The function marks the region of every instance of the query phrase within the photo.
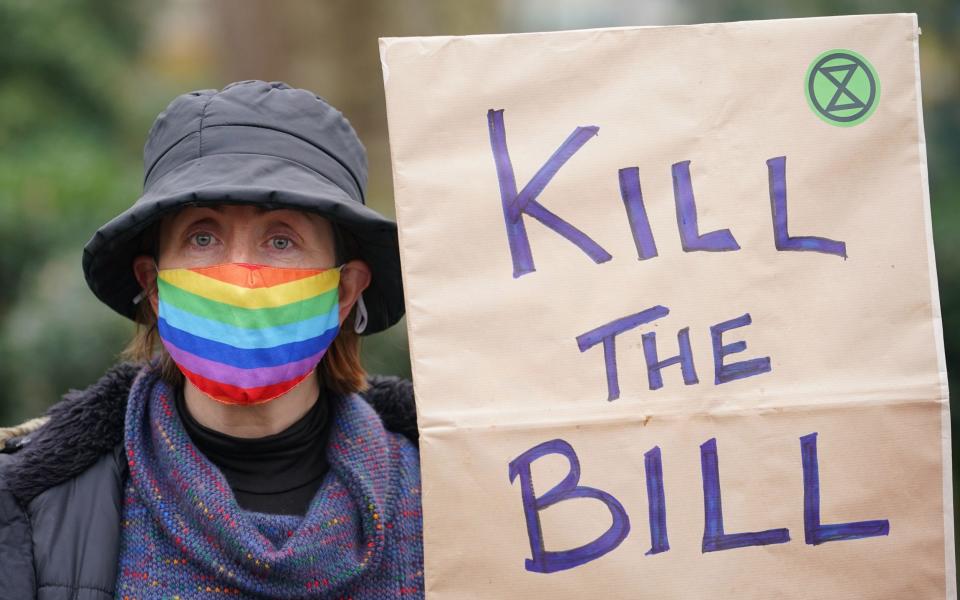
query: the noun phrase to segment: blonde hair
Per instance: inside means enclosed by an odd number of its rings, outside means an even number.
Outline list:
[[[367,390],[367,374],[360,360],[360,337],[353,328],[358,307],[354,305],[327,351],[317,366],[321,385],[338,394],[347,394]],[[121,359],[142,363],[158,360],[162,379],[172,386],[183,386],[184,376],[161,342],[158,329],[158,319],[149,300],[149,295],[145,295],[139,304],[135,318],[136,329],[133,337],[121,353]],[[357,241],[333,223],[336,256],[338,265],[346,262],[347,257],[356,256]],[[159,228],[159,222],[142,234],[141,245],[144,254],[152,254],[156,259]]]

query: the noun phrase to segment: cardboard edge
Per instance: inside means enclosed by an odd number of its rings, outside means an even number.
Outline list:
[[[391,124],[396,122],[396,116],[392,114],[392,104],[390,100],[390,71],[388,55],[390,47],[402,39],[393,37],[379,37],[378,43],[383,79],[387,124],[388,142],[392,183],[394,194],[394,202],[398,234],[398,240],[405,305],[410,307],[411,291],[410,283],[405,277],[407,260],[406,255],[404,216],[396,202],[398,182],[395,147],[389,141],[392,137],[391,132]],[[428,566],[432,561],[429,555],[439,545],[427,539],[433,532],[428,526],[427,514],[429,501],[424,474],[431,470],[427,461],[426,465],[423,457],[429,457],[431,453],[423,451],[430,443],[429,436],[425,434],[422,404],[418,401],[415,405],[420,443],[419,457],[421,478],[420,485],[424,564],[423,569],[424,595],[428,598],[432,596],[431,590],[435,582],[431,578]],[[421,392],[418,388],[417,366],[419,353],[416,348],[417,337],[413,335],[413,320],[408,309],[406,319],[407,337],[410,357],[411,377],[415,398],[422,398]]]
[[[855,14],[759,19],[743,19],[731,21],[720,21],[705,23],[691,23],[664,25],[634,25],[604,26],[570,29],[466,34],[462,35],[436,35],[380,37],[381,43],[392,44],[413,42],[420,43],[425,42],[445,44],[457,39],[482,40],[495,40],[502,37],[555,36],[600,32],[659,29],[663,30],[680,29],[709,29],[720,25],[727,26],[762,23],[781,23],[799,21],[838,20],[871,18],[883,18],[893,16],[916,16],[915,13],[891,12],[887,13],[875,13]]]
[[[925,134],[923,119],[919,46],[920,30],[916,13],[910,13],[913,32],[913,41],[918,137],[918,150],[921,190],[927,242],[927,262],[929,273],[932,321],[938,366],[941,406],[942,481],[944,528],[945,586],[946,598],[955,600],[957,596],[952,478],[951,427],[949,396],[938,280],[935,261]]]

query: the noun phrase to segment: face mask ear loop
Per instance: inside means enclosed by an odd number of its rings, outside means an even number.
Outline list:
[[[357,312],[355,325],[354,329],[356,333],[360,334],[366,329],[368,320],[368,313],[361,293],[357,301]]]
[[[145,288],[132,299],[132,303],[135,305],[139,304],[149,292],[153,290],[156,286],[155,282],[154,285],[149,289]],[[157,273],[157,276],[159,276],[159,270],[155,262],[155,269]]]

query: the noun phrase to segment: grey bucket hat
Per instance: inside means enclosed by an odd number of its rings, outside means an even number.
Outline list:
[[[279,81],[246,80],[229,84],[220,90],[210,89],[190,92],[175,98],[155,120],[144,147],[144,187],[142,196],[131,207],[97,230],[84,248],[83,266],[86,282],[97,297],[120,314],[133,319],[137,309],[133,299],[142,291],[133,273],[132,260],[142,252],[139,235],[164,214],[189,206],[221,204],[254,204],[270,208],[290,208],[319,213],[356,238],[359,256],[372,268],[372,282],[362,295],[369,316],[364,335],[380,331],[399,321],[404,309],[396,223],[364,205],[367,170],[366,151],[346,118],[320,96]]]

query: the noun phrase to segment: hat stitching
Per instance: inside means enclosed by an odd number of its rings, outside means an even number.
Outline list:
[[[196,131],[190,131],[167,147],[154,161],[147,170],[144,176],[143,184],[144,186],[152,174],[156,166],[171,150],[177,146],[187,138],[199,133]]]
[[[235,122],[226,122],[206,126],[209,128],[215,127],[238,126],[251,127],[275,131],[289,135],[298,139],[316,148],[337,162],[352,178],[363,201],[365,196],[363,188],[358,177],[346,162],[341,159],[334,153],[329,150],[294,132],[278,128],[255,123]],[[264,155],[268,157],[273,155]]]
[[[234,126],[251,127],[270,130],[292,136],[319,150],[332,159],[346,171],[353,181],[360,196],[361,203],[365,205],[365,192],[358,178],[350,167],[342,160],[330,151],[293,132],[285,130],[253,123],[232,122],[210,125],[206,128]],[[144,179],[144,187],[152,174],[157,164],[173,149],[189,137],[200,132],[192,131],[180,138],[168,148],[154,161]],[[239,152],[215,153],[204,155],[199,150],[196,158],[221,154],[258,154],[264,156],[270,156],[278,158],[284,158],[275,155],[251,152]],[[328,178],[325,174],[303,163],[288,159]],[[163,176],[180,166],[180,164],[163,174]],[[200,142],[202,146],[202,133]]]
[[[203,123],[204,119],[207,108],[212,100],[217,94],[213,94],[207,98],[202,107],[199,122],[198,129],[199,139],[197,156],[198,158],[203,155],[202,152],[202,147],[203,137],[202,139]]]
[[[162,177],[200,158],[204,158],[216,156],[239,155],[245,155],[260,156],[283,161],[298,165],[319,175],[346,193],[341,186],[337,185],[328,175],[306,164],[291,158],[269,154],[254,152],[242,152],[235,151],[231,152],[220,152],[207,154],[203,156],[194,158],[175,167],[163,175]],[[228,205],[231,202],[223,202]]]

